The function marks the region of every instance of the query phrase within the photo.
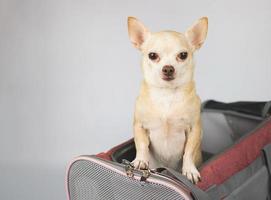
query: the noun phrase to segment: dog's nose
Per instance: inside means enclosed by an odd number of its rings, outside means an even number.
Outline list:
[[[170,65],[165,65],[162,69],[163,74],[167,76],[172,76],[175,71],[174,67]]]

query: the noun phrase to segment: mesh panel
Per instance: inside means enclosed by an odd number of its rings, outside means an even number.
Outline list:
[[[180,200],[185,199],[181,196],[175,191],[162,185],[148,182],[148,183],[138,181],[119,174],[95,163],[89,161],[81,160],[74,163],[71,168],[69,174],[69,182],[70,200],[93,200],[91,199],[99,200],[136,200],[140,199],[155,200]]]

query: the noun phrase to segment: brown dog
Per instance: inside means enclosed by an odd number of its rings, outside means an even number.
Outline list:
[[[141,51],[143,56],[142,63],[142,67],[144,78],[141,87],[140,93],[137,99],[134,117],[134,138],[136,146],[136,157],[133,162],[136,168],[144,169],[148,167],[153,168],[164,166],[179,170],[190,180],[196,184],[200,179],[200,175],[196,167],[201,163],[201,129],[200,108],[201,104],[200,99],[196,93],[195,86],[193,79],[194,68],[193,53],[202,46],[207,34],[208,24],[208,19],[204,17],[200,19],[191,27],[184,34],[172,31],[164,31],[155,33],[151,33],[140,21],[133,17],[128,17],[128,25],[129,37],[134,46]]]

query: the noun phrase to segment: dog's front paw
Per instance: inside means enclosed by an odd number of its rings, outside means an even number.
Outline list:
[[[132,163],[136,169],[148,169],[149,167],[149,161],[148,161],[144,159],[137,159],[137,158],[133,161],[132,162]]]
[[[199,182],[201,179],[200,173],[199,173],[197,169],[194,165],[189,165],[191,166],[183,166],[182,170],[182,174],[188,178],[191,182],[195,184]]]

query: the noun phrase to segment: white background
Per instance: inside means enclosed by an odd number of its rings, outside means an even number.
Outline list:
[[[211,0],[199,1],[170,0],[164,1],[150,0],[124,1],[118,0],[50,0],[44,1],[32,0],[0,0],[0,169],[0,189],[1,199],[57,199],[65,199],[64,190],[64,177],[66,165],[73,157],[83,154],[94,154],[108,149],[132,136],[132,119],[135,101],[142,77],[140,69],[140,53],[132,47],[127,34],[127,16],[137,16],[151,31],[174,30],[182,32],[201,16],[209,16],[209,33],[205,44],[196,55],[196,71],[195,78],[199,95],[204,100],[212,98],[223,101],[256,100],[271,100],[271,22],[271,1],[267,0]]]

